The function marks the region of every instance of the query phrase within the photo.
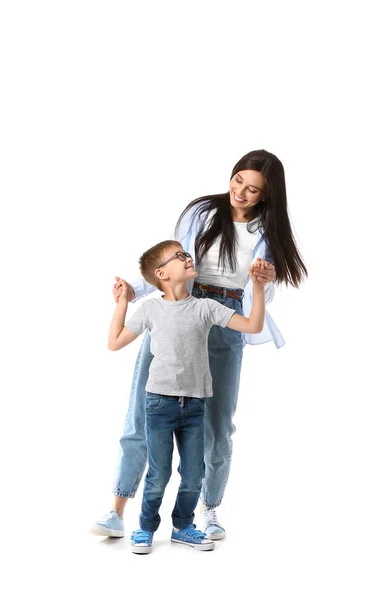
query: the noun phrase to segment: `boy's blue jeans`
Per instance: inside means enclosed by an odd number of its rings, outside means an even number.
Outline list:
[[[161,504],[166,486],[171,476],[174,435],[180,458],[179,470],[181,481],[172,515],[172,519],[174,527],[181,529],[186,527],[193,522],[194,512],[199,498],[204,472],[204,399],[185,397],[160,395],[146,392],[146,434],[149,465],[145,480],[140,519],[140,528],[147,531],[156,531],[160,523],[159,509]]]
[[[210,367],[213,384],[213,397],[205,399],[205,473],[201,493],[201,499],[204,505],[210,508],[215,508],[221,503],[229,475],[232,453],[232,435],[235,431],[233,417],[236,410],[243,352],[242,334],[236,331],[218,326],[213,326],[209,333],[208,346]],[[136,362],[129,401],[129,406],[122,435],[120,439],[120,446],[114,481],[113,494],[120,497],[131,498],[135,496],[147,462],[147,450],[145,432],[145,388],[148,377],[150,363],[153,357],[150,351],[150,336],[148,330],[145,334]],[[235,309],[238,314],[243,314],[242,301],[223,297],[218,294],[193,288],[192,295],[198,298],[203,297],[212,298],[224,305]]]

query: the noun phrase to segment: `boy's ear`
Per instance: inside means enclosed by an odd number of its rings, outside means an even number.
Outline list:
[[[162,280],[165,279],[165,274],[163,269],[161,268],[159,268],[155,270],[155,275],[157,278]]]

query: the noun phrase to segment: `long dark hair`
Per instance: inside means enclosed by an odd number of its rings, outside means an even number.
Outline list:
[[[308,273],[297,248],[290,224],[287,207],[287,201],[284,169],[281,162],[276,156],[265,150],[257,150],[248,153],[240,159],[232,170],[231,180],[238,171],[253,170],[260,172],[264,176],[265,184],[265,193],[262,201],[258,202],[252,209],[250,221],[258,217],[257,226],[263,227],[266,240],[276,272],[276,281],[298,287],[302,280]],[[235,229],[231,212],[230,193],[226,193],[201,197],[190,202],[178,219],[175,231],[177,233],[180,223],[186,213],[196,205],[203,204],[195,209],[193,218],[199,218],[203,213],[216,209],[206,229],[202,226],[195,240],[196,263],[199,264],[218,236],[221,235],[219,263],[224,271],[226,263],[233,272],[236,270],[236,242]],[[252,231],[251,224],[247,224],[247,230]]]

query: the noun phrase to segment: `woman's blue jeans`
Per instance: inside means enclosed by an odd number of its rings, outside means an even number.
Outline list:
[[[236,410],[243,351],[242,334],[231,329],[214,326],[210,329],[208,341],[209,361],[213,384],[213,396],[205,400],[204,440],[205,444],[205,476],[202,483],[201,500],[206,507],[215,508],[221,503],[229,475],[232,452],[232,441],[231,437],[235,430],[232,420]],[[128,410],[123,433],[120,442],[120,449],[113,490],[114,495],[121,497],[134,497],[146,466],[147,458],[147,449],[145,431],[145,387],[152,358],[150,351],[150,336],[148,330],[145,335],[136,361]],[[212,298],[242,314],[242,301],[224,297],[214,293],[194,288],[191,294],[197,298]]]

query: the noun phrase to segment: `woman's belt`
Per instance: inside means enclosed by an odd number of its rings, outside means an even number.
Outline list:
[[[207,285],[203,285],[195,282],[193,287],[210,292],[219,294],[220,295],[238,300],[242,299],[244,295],[244,291],[237,291],[219,287]]]

